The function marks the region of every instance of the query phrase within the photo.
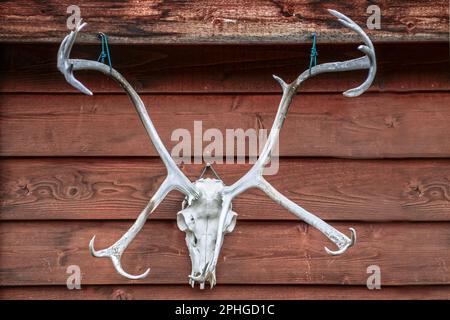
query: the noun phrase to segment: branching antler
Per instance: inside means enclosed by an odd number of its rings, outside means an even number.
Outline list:
[[[275,119],[268,139],[258,160],[246,174],[231,186],[224,187],[222,209],[217,232],[218,236],[215,248],[214,257],[201,276],[191,277],[197,281],[204,281],[215,270],[223,240],[223,228],[226,214],[230,207],[232,200],[241,193],[251,188],[258,188],[263,191],[272,199],[284,207],[303,221],[316,228],[326,236],[339,248],[335,252],[325,247],[326,252],[332,255],[338,255],[343,253],[356,242],[356,231],[350,227],[351,234],[350,238],[333,227],[287,198],[279,192],[268,182],[263,177],[263,171],[266,164],[270,162],[271,154],[278,138],[292,100],[302,82],[321,73],[369,69],[368,77],[360,86],[346,91],[342,94],[348,97],[356,97],[366,91],[372,83],[376,73],[376,60],[374,47],[370,39],[358,25],[346,16],[334,10],[327,10],[337,18],[339,22],[359,34],[365,44],[357,48],[364,53],[364,57],[341,62],[326,63],[315,66],[299,75],[292,83],[288,84],[279,77],[274,75],[275,80],[280,84],[283,93]]]
[[[75,30],[65,37],[60,46],[58,53],[58,68],[63,74],[69,84],[87,95],[92,95],[92,92],[73,76],[73,72],[79,70],[91,70],[98,71],[112,78],[119,83],[126,92],[135,107],[138,114],[154,146],[166,167],[168,173],[166,178],[132,226],[119,240],[107,249],[96,251],[94,248],[95,235],[89,243],[91,254],[97,257],[109,257],[112,261],[114,266],[119,273],[124,276],[131,279],[138,279],[146,277],[151,269],[147,269],[142,275],[131,275],[124,271],[121,265],[121,258],[124,251],[144,225],[148,217],[157,207],[169,192],[173,190],[177,190],[185,194],[189,202],[199,197],[199,194],[195,187],[176,165],[161,140],[146,110],[145,105],[131,85],[127,82],[119,72],[107,65],[96,61],[69,58],[72,47],[76,39],[78,32],[87,24],[80,21]]]

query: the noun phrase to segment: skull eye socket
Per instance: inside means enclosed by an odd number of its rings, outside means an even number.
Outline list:
[[[192,214],[191,214],[185,210],[181,210],[183,211],[178,212],[177,217],[177,224],[180,230],[184,232],[187,230],[191,230],[192,231],[195,224],[195,219]]]

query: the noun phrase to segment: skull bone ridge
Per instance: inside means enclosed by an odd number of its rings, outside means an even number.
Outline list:
[[[194,183],[201,196],[187,205],[187,201],[183,202],[182,210],[177,213],[177,224],[180,230],[186,233],[185,239],[190,255],[192,266],[191,277],[195,277],[201,274],[214,257],[214,251],[217,239],[217,233],[220,215],[222,208],[222,192],[225,185],[221,180],[208,178],[201,178]],[[236,222],[237,214],[230,209],[226,215],[222,238],[227,233],[233,232]],[[209,276],[204,282],[200,282],[200,288],[204,289],[206,280],[210,285],[212,289],[216,282],[215,270]],[[190,278],[189,283],[193,288],[196,281]]]

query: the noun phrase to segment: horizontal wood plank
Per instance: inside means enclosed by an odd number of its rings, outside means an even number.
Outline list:
[[[359,158],[450,157],[449,133],[450,95],[445,93],[381,94],[371,93],[352,99],[336,94],[300,94],[292,104],[280,136],[279,152],[281,156],[313,156]],[[0,142],[0,156],[156,156],[155,151],[134,109],[126,96],[97,95],[93,97],[78,95],[3,95],[0,116],[1,137]],[[192,156],[199,155],[196,150],[203,151],[210,141],[203,141],[203,147],[196,149],[194,145],[202,143],[199,138],[193,141],[195,121],[201,121],[197,137],[201,138],[208,128],[217,128],[224,141],[221,150],[225,153],[226,148],[236,149],[237,143],[231,139],[226,140],[226,130],[254,129],[253,134],[261,129],[270,130],[280,98],[279,95],[180,95],[171,96],[144,95],[143,100],[164,143],[170,151],[182,140],[190,142]],[[190,131],[182,138],[172,135],[179,129]]]
[[[292,81],[309,66],[311,45],[217,46],[208,45],[196,46],[159,46],[151,45],[133,46],[111,45],[111,53],[114,67],[141,93],[280,93],[279,85],[272,79],[272,74],[278,75],[287,81]],[[377,75],[369,91],[383,92],[434,91],[450,91],[448,42],[443,43],[428,43],[425,50],[418,50],[419,44],[376,44],[377,64]],[[81,94],[69,85],[56,67],[56,59],[57,45],[22,44],[0,44],[0,85],[2,92],[49,93],[65,92]],[[300,92],[342,92],[360,84],[367,75],[366,71],[330,73],[316,77],[303,83]],[[355,45],[334,44],[330,45],[323,44],[319,39],[317,49],[319,53],[318,63],[351,59],[362,55]],[[77,72],[75,76],[96,93],[124,92],[117,84],[103,75],[95,72]],[[75,45],[73,49],[72,57],[88,59],[97,59],[101,45]],[[33,52],[31,58],[29,52]]]
[[[93,31],[106,32],[114,43],[278,43],[309,42],[311,33],[315,30],[323,40],[331,42],[359,41],[358,36],[353,32],[340,25],[325,9],[330,8],[336,9],[349,16],[365,29],[370,13],[366,13],[369,3],[361,0],[324,2],[299,0],[293,1],[244,1],[212,1],[214,0],[162,2],[154,0],[142,2],[100,1],[93,3],[85,0],[76,2],[81,10],[81,17],[90,24],[89,33],[80,37],[80,42],[97,42]],[[448,41],[448,2],[441,0],[426,1],[412,0],[395,2],[383,0],[376,3],[381,9],[381,29],[370,30],[366,31],[374,41]],[[67,20],[69,16],[66,12],[67,7],[74,3],[66,0],[56,0],[41,2],[21,1],[3,2],[0,9],[5,21],[0,27],[0,41],[57,42],[67,33]]]
[[[69,290],[64,286],[9,287],[0,287],[0,299],[7,300],[125,300],[174,300],[227,300],[231,299],[242,300],[335,300],[347,299],[352,300],[421,300],[450,299],[450,286],[416,286],[394,287],[384,287],[380,290],[370,290],[362,286],[322,286],[300,285],[220,285],[211,290],[205,290],[193,289],[186,285],[127,285],[105,286],[82,286],[81,290]]]
[[[300,222],[249,222],[239,221],[234,232],[226,236],[217,270],[218,284],[311,284],[334,285],[367,285],[367,266],[378,265],[381,270],[381,286],[450,284],[450,274],[447,267],[450,263],[450,223],[334,223],[335,228],[345,231],[350,225],[358,231],[358,243],[342,256],[335,257],[325,254],[324,246],[331,246],[326,238],[316,230]],[[69,265],[78,265],[82,273],[82,285],[140,283],[187,284],[187,277],[191,270],[183,233],[178,230],[175,222],[152,221],[147,223],[122,258],[124,269],[133,274],[141,273],[149,267],[153,268],[149,277],[138,281],[125,279],[114,271],[110,260],[91,257],[88,248],[89,240],[96,234],[96,249],[103,248],[115,242],[131,225],[126,222],[62,222],[1,222],[0,227],[0,242],[2,246],[0,272],[0,285],[65,285],[68,277],[66,270]]]
[[[450,221],[450,160],[387,160],[379,161],[357,160],[295,159],[280,159],[278,174],[265,177],[281,192],[306,209],[326,220],[382,221]],[[13,159],[0,161],[0,199],[1,203],[0,220],[42,220],[62,219],[66,220],[89,219],[134,219],[145,206],[165,177],[165,170],[160,160],[156,159]],[[297,220],[297,218],[271,200],[260,191],[253,189],[242,194],[233,201],[233,208],[239,215],[239,219],[266,220]],[[171,192],[159,207],[151,219],[173,219],[180,208],[183,196],[176,192]],[[226,184],[232,184],[250,168],[249,164],[214,165]],[[203,165],[184,165],[182,169],[193,181],[198,177]]]

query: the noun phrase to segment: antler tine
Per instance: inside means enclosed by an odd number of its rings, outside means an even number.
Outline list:
[[[121,265],[121,257],[127,246],[131,243],[143,226],[147,218],[156,208],[169,192],[175,189],[185,194],[189,202],[199,197],[199,192],[187,177],[183,174],[174,161],[165,147],[156,130],[149,116],[142,100],[137,93],[124,77],[117,71],[113,68],[102,63],[95,61],[69,58],[72,47],[76,39],[78,32],[87,24],[79,22],[75,30],[65,37],[60,46],[58,53],[58,68],[64,75],[68,83],[85,94],[92,95],[92,92],[74,77],[73,72],[79,70],[93,70],[98,71],[112,78],[119,83],[128,95],[134,106],[146,131],[167,169],[167,177],[129,230],[115,243],[107,249],[96,251],[94,247],[95,235],[92,239],[89,246],[92,254],[97,257],[109,257],[112,261],[114,266],[119,273],[124,276],[131,279],[139,279],[144,277],[148,274],[149,270],[140,275],[135,276],[131,275],[124,271]]]
[[[150,273],[150,268],[140,275],[132,275],[124,271],[121,265],[121,257],[128,245],[132,242],[144,225],[148,217],[157,207],[165,197],[174,187],[172,182],[170,182],[170,178],[166,178],[147,205],[140,214],[134,223],[126,233],[121,238],[108,248],[98,251],[94,249],[95,234],[89,244],[89,248],[92,255],[96,257],[109,257],[118,273],[128,278],[133,280],[145,278]]]
[[[372,83],[375,77],[377,69],[375,50],[373,45],[370,39],[360,26],[359,26],[352,20],[346,16],[332,9],[328,9],[329,12],[336,17],[341,24],[356,32],[362,39],[365,45],[358,46],[358,49],[366,55],[360,58],[339,62],[324,63],[313,67],[309,70],[304,71],[294,82],[294,91],[304,81],[311,77],[322,73],[333,72],[338,72],[365,69],[369,69],[368,75],[365,81],[359,86],[355,88],[347,90],[342,94],[348,97],[355,97],[360,95],[368,89]]]
[[[374,49],[373,45],[370,39],[360,26],[348,17],[341,13],[335,10],[331,9],[327,9],[328,12],[337,18],[339,22],[348,28],[351,29],[356,32],[362,37],[363,41],[366,45],[372,49]]]
[[[104,250],[96,251],[94,247],[95,235],[91,240],[89,244],[89,248],[91,253],[94,257],[109,257],[111,260],[116,271],[121,275],[129,279],[135,280],[142,279],[148,276],[150,272],[150,267],[143,273],[139,275],[132,275],[126,272],[123,268],[121,264],[121,258],[122,254],[126,247],[119,247],[124,249],[117,253],[115,253],[117,247],[110,247]]]
[[[369,66],[367,67],[369,71],[367,79],[359,86],[355,88],[347,90],[343,94],[348,97],[355,97],[360,95],[366,91],[370,86],[375,78],[376,72],[377,67],[376,62],[375,50],[372,42],[370,39],[360,26],[356,24],[353,20],[335,10],[328,9],[329,12],[336,17],[337,17],[339,22],[348,28],[354,31],[360,35],[365,45],[358,46],[358,49],[364,53],[365,53],[369,60]]]
[[[88,23],[81,23],[83,19],[80,19],[74,31],[67,35],[62,42],[58,51],[58,61],[57,66],[60,71],[65,77],[66,81],[74,87],[83,93],[89,95],[93,95],[93,93],[88,89],[78,80],[74,77],[73,72],[73,66],[69,58],[72,48],[77,36],[79,31],[83,29]]]
[[[356,230],[353,228],[349,228],[349,229],[351,233],[351,238],[349,242],[347,237],[345,244],[338,250],[334,251],[331,250],[327,247],[325,247],[325,250],[328,254],[333,255],[339,255],[344,253],[349,247],[353,246],[356,242]]]

